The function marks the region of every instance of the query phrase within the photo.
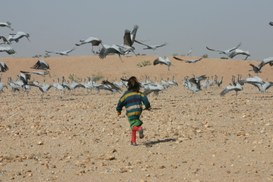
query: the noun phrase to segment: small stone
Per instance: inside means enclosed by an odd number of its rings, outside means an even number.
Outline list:
[[[116,159],[115,156],[110,156],[105,159],[109,160],[115,160]]]
[[[162,165],[158,168],[161,169],[167,168],[163,165]]]
[[[128,172],[128,170],[124,168],[120,168],[119,171],[120,173],[124,173]]]

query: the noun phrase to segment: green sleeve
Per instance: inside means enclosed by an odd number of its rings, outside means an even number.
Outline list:
[[[145,106],[145,109],[149,109],[151,106],[149,101],[146,95],[143,95],[142,97],[142,101]]]
[[[121,102],[119,99],[116,109],[116,111],[121,112],[122,110],[123,105],[124,107],[124,102]]]

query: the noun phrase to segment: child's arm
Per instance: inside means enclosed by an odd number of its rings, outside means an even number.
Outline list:
[[[121,114],[122,108],[124,105],[124,103],[119,100],[119,101],[117,105],[116,109],[118,116]]]
[[[145,110],[150,110],[151,108],[150,102],[149,101],[147,97],[148,96],[143,95],[142,97],[142,101],[145,107]]]

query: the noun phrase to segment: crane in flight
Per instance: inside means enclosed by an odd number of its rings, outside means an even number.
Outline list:
[[[79,43],[74,44],[77,46],[80,46],[86,44],[91,44],[92,50],[92,51],[95,55],[95,52],[93,48],[95,46],[99,46],[102,42],[102,40],[98,38],[90,36],[91,37],[87,37],[89,38],[79,40]]]
[[[0,34],[0,41],[2,38],[3,42],[1,43],[0,44],[10,44],[10,43],[6,37],[5,36],[1,36]]]
[[[14,49],[10,46],[0,46],[0,52],[5,52],[10,55],[13,54],[15,54],[16,53]]]
[[[135,47],[133,47],[134,41],[135,43],[136,34],[138,29],[138,25],[135,25],[132,31],[131,31],[127,29],[125,30],[123,38],[123,45],[119,45],[125,48],[122,49],[127,49],[126,53],[124,54],[129,54],[127,53],[132,52],[136,55],[134,51],[135,49]]]
[[[269,57],[264,59],[263,59],[258,66],[258,67],[262,67],[261,68],[267,64],[270,64],[268,65],[273,66],[273,57]]]
[[[123,38],[123,44],[128,46],[132,47],[135,41],[136,35],[138,29],[138,25],[135,25],[132,31],[131,31],[127,29],[125,30]]]
[[[114,54],[117,54],[121,60],[121,55],[124,55],[128,53],[129,52],[133,52],[134,50],[134,48],[126,45],[120,45],[114,44],[110,46],[105,44],[102,44],[102,48],[100,50],[98,54],[100,56],[98,57],[102,59],[106,58],[106,56]]]
[[[264,93],[265,93],[267,89],[269,89],[272,85],[273,87],[273,82],[263,81],[260,77],[256,76],[251,76],[253,77],[249,77],[241,81],[244,83],[242,84],[246,83],[250,84],[256,87],[257,89],[258,87],[259,92]]]
[[[239,74],[238,77],[237,81],[235,80],[235,76],[232,76],[232,82],[227,86],[220,92],[220,96],[223,96],[232,91],[235,91],[237,97],[239,91],[242,91],[243,89],[244,82],[239,78]]]
[[[1,76],[0,78],[0,92],[3,92],[5,87],[7,89],[8,89],[7,85],[5,83],[1,82]]]
[[[168,66],[168,70],[170,70],[170,66],[172,65],[171,61],[168,57],[164,56],[165,57],[160,57],[156,58],[153,62],[153,65],[159,65],[157,64],[167,65]]]
[[[240,43],[236,46],[226,50],[222,50],[210,48],[207,46],[206,47],[208,50],[218,52],[220,54],[228,55],[234,51],[234,50],[239,48],[241,45],[241,43]]]
[[[238,55],[245,55],[245,57],[246,55],[245,60],[250,56],[250,53],[248,51],[244,51],[240,49],[238,49],[241,45],[241,43],[240,43],[236,46],[226,50],[222,50],[210,48],[207,45],[206,48],[211,51],[218,52],[219,54],[223,54],[227,56],[229,57],[227,58],[231,58],[231,59]]]
[[[20,31],[16,33],[10,33],[8,37],[8,41],[10,42],[15,41],[16,43],[19,42],[20,39],[24,37],[25,37],[30,41],[29,37],[30,37],[29,33],[25,33],[25,32]]]
[[[159,48],[167,45],[167,43],[166,42],[161,44],[151,45],[146,44],[137,40],[134,41],[139,44],[146,46],[142,49],[145,50],[153,50],[154,51]]]
[[[0,72],[5,72],[9,69],[7,65],[5,64],[7,63],[1,62],[0,63]]]
[[[43,60],[39,60],[30,68],[35,69],[46,70],[51,68],[49,66],[48,63]]]
[[[74,48],[71,49],[62,51],[46,51],[48,50],[44,51],[48,54],[57,54],[63,56],[69,56],[67,55],[76,49]]]
[[[228,53],[228,57],[232,59],[233,58],[238,55],[245,55],[246,56],[244,60],[248,60],[247,59],[250,55],[249,51],[245,51],[240,49],[236,49],[233,51],[229,54]]]
[[[0,22],[0,27],[6,27],[13,31],[14,30],[11,26],[11,24],[8,20],[7,22]]]
[[[202,57],[201,57],[197,59],[191,59],[187,60],[180,58],[176,56],[173,56],[173,58],[179,61],[185,61],[187,63],[195,63],[200,61],[204,58]]]

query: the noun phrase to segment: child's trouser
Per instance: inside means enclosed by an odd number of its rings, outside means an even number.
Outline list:
[[[136,143],[136,132],[142,130],[143,129],[142,126],[133,126],[132,129],[131,143]]]

